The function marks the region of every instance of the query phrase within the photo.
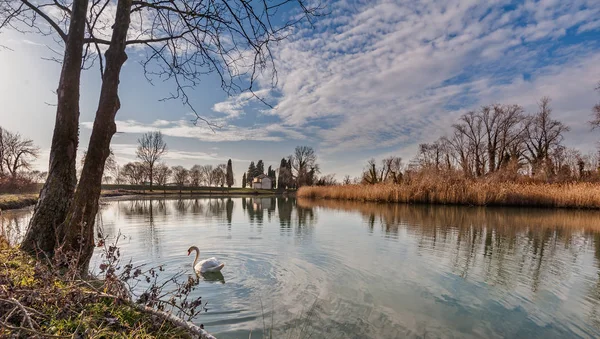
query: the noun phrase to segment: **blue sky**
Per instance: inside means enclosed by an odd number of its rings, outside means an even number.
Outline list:
[[[414,156],[419,143],[430,142],[447,133],[460,115],[481,105],[497,102],[522,105],[530,114],[536,110],[536,101],[543,96],[551,96],[555,116],[571,126],[564,143],[588,153],[594,150],[600,134],[591,131],[586,122],[591,119],[591,108],[600,98],[594,90],[600,78],[600,2],[593,0],[504,1],[434,0],[412,1],[326,1],[330,15],[317,19],[314,27],[301,26],[274,49],[278,74],[278,85],[273,89],[268,81],[259,81],[256,89],[274,108],[263,105],[244,92],[227,97],[215,75],[206,76],[190,95],[198,113],[223,126],[213,133],[205,126],[193,126],[189,109],[178,101],[158,102],[174,89],[171,83],[147,83],[137,62],[139,50],[129,50],[129,59],[123,70],[120,91],[122,107],[117,116],[119,133],[113,139],[113,148],[120,164],[133,160],[136,140],[146,130],[161,130],[166,136],[170,152],[165,160],[172,165],[217,164],[233,158],[235,175],[239,178],[251,160],[263,159],[267,165],[278,165],[280,159],[290,154],[296,145],[309,145],[316,148],[323,174],[335,173],[339,180],[346,174],[358,176],[368,159],[396,155],[408,162]],[[0,43],[13,50],[0,50],[0,92],[2,96],[1,125],[33,139],[43,150],[36,166],[41,169],[46,168],[54,121],[53,91],[57,86],[60,65],[41,59],[53,55],[44,45],[47,41],[35,36],[3,31],[0,35]],[[81,149],[86,149],[99,93],[99,71],[94,68],[84,73],[81,103]],[[288,10],[282,16],[295,14]]]

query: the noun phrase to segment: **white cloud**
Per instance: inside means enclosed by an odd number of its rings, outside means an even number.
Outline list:
[[[212,163],[223,163],[230,159],[233,161],[248,162],[251,160],[233,158],[222,156],[215,152],[187,151],[175,149],[168,149],[167,153],[161,159],[170,165],[185,163],[183,164],[205,163],[207,162]],[[123,164],[133,161],[140,161],[136,158],[135,153],[137,148],[137,144],[130,144],[112,143],[111,147],[118,163]]]
[[[594,98],[593,85],[600,77],[598,65],[600,52],[591,52],[583,45],[556,48],[552,57],[540,63],[540,59],[545,56],[545,44],[554,43],[570,29],[582,24],[583,29],[593,29],[589,23],[600,15],[600,5],[593,1],[527,1],[507,12],[510,1],[429,0],[409,3],[374,1],[360,4],[342,1],[332,5],[332,16],[318,23],[315,31],[300,29],[276,51],[279,83],[275,92],[280,98],[276,108],[268,112],[281,118],[284,128],[310,135],[318,139],[322,150],[330,153],[395,147],[413,150],[419,142],[431,141],[442,135],[464,110],[495,101],[521,104],[529,108],[543,95],[552,96],[558,118],[578,126],[567,140],[574,144],[593,138],[584,128]],[[531,72],[532,80],[524,81],[520,72]],[[466,80],[452,80],[459,75]]]
[[[277,124],[262,125],[258,125],[250,127],[243,127],[228,125],[212,130],[206,125],[201,123],[195,125],[190,121],[182,120],[172,121],[160,120],[150,123],[142,123],[135,120],[128,120],[124,121],[116,121],[117,127],[117,132],[124,133],[144,133],[154,130],[159,130],[166,136],[186,138],[193,138],[198,140],[212,142],[235,141],[283,141],[285,136],[292,139],[300,139],[305,136],[292,130],[285,129]],[[93,122],[82,122],[81,127],[89,129],[93,128]]]
[[[231,96],[226,100],[222,102],[215,103],[212,109],[216,112],[225,114],[227,119],[238,118],[244,113],[244,108],[246,108],[250,103],[262,100],[268,100],[269,91],[268,89],[264,89],[259,91],[251,92],[247,91],[235,96]]]

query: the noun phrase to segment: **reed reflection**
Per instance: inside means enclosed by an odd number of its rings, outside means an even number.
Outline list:
[[[299,199],[297,205],[305,207],[333,209],[360,213],[369,233],[379,229],[382,235],[392,241],[404,232],[417,243],[416,251],[438,270],[447,269],[462,278],[500,287],[508,292],[526,285],[529,291],[526,295],[533,298],[540,293],[549,291],[560,297],[568,292],[562,290],[563,282],[580,273],[582,264],[580,256],[588,246],[593,246],[596,273],[594,283],[590,284],[587,301],[592,303],[590,317],[599,322],[600,288],[600,212],[590,211],[502,208],[467,208],[463,207],[365,203],[324,200],[315,201]]]

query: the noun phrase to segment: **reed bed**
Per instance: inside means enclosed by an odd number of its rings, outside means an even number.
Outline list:
[[[563,208],[592,209],[600,209],[600,183],[537,183],[499,182],[479,180],[453,179],[428,177],[420,180],[414,180],[410,183],[394,184],[322,186],[301,187],[297,193],[300,198],[401,203],[447,204],[452,205],[494,206],[517,206]]]

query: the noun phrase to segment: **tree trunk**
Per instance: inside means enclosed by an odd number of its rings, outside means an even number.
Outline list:
[[[85,23],[88,4],[88,0],[75,0],[73,4],[70,25],[65,48],[63,64],[57,94],[57,108],[55,125],[50,154],[48,176],[42,189],[26,234],[21,246],[24,250],[33,253],[39,250],[52,256],[56,243],[56,228],[64,221],[75,191],[77,181],[76,174],[76,157],[78,141],[80,81]]]
[[[130,21],[130,11],[132,4],[132,0],[118,0],[117,9],[111,42],[109,48],[105,54],[106,64],[98,107],[87,153],[79,184],[68,215],[58,234],[64,237],[63,252],[74,255],[81,273],[86,274],[94,247],[94,231],[95,217],[98,210],[98,203],[101,191],[102,176],[106,160],[110,154],[109,148],[112,137],[116,131],[115,116],[120,106],[118,95],[119,77],[122,66],[127,58],[125,51],[125,43]]]

